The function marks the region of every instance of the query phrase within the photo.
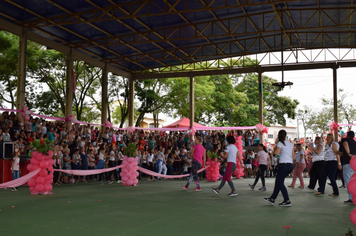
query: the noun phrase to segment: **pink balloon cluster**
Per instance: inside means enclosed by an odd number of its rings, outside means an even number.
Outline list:
[[[107,127],[112,128],[113,126],[113,125],[110,121],[106,120],[105,127]]]
[[[334,131],[337,130],[338,130],[339,126],[339,124],[338,123],[333,121],[334,122],[329,123],[329,126],[330,130]]]
[[[138,157],[131,157],[123,156],[122,166],[121,170],[120,175],[122,179],[124,187],[125,186],[129,186],[136,185],[138,182],[137,177],[139,176],[138,169]]]
[[[27,121],[31,118],[29,117],[32,113],[29,109],[28,111],[28,107],[26,105],[25,107],[24,105],[23,110],[20,114],[22,114],[20,115],[24,117],[25,121]]]
[[[243,167],[243,165],[242,167],[238,158],[238,156],[236,156],[237,161],[236,168],[233,174],[234,175],[235,175],[237,179],[241,179],[241,176],[244,176]],[[237,148],[239,153],[242,158],[243,151],[242,142],[242,138],[243,137],[239,136],[235,138],[236,140],[235,145]]]
[[[32,172],[33,171],[39,168],[41,169],[39,173],[29,180],[28,182],[29,188],[30,186],[31,195],[35,195],[42,194],[42,195],[51,194],[53,178],[53,166],[54,162],[52,158],[53,154],[52,150],[48,151],[48,155],[43,154],[36,151],[33,151],[31,155],[32,157],[30,161],[30,163],[27,167],[28,171]]]
[[[206,178],[208,182],[214,182],[218,180],[219,178],[219,171],[220,163],[216,160],[218,159],[211,160],[209,157],[207,162],[206,160],[207,169],[206,167]]]
[[[260,123],[255,126],[255,130],[258,132],[261,132],[267,134],[268,132],[268,128],[263,125]]]
[[[352,198],[353,203],[356,205],[356,173],[354,173],[351,177],[351,179],[349,183],[348,184],[347,188],[350,193],[353,197]],[[356,227],[356,208],[351,212],[350,217],[351,221],[355,224],[355,229]],[[352,157],[350,161],[350,165],[353,170],[356,171],[356,157]]]
[[[130,127],[127,127],[127,131],[130,135],[133,131],[134,133],[135,128],[131,127],[133,126],[128,126]]]
[[[189,129],[189,133],[193,136],[195,135],[196,131],[194,127],[192,127]]]

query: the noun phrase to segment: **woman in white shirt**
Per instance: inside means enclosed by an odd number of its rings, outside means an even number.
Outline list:
[[[324,147],[322,143],[322,139],[320,137],[316,137],[314,142],[315,146],[314,148],[310,143],[309,147],[313,153],[312,156],[312,160],[313,164],[310,170],[310,176],[309,185],[307,186],[307,190],[314,191],[317,181],[319,181],[319,186],[318,190],[319,192],[321,176],[325,163],[324,157],[325,151]]]
[[[304,152],[301,144],[297,144],[296,146],[297,152],[295,160],[295,166],[293,174],[293,179],[291,185],[287,186],[293,188],[294,188],[296,181],[297,177],[298,177],[300,182],[300,186],[297,188],[304,188],[303,174],[303,170],[307,167],[306,166],[304,155]]]
[[[286,138],[287,134],[285,130],[280,130],[278,134],[278,141],[276,146],[273,151],[273,154],[277,155],[280,154],[280,159],[279,161],[277,174],[275,182],[274,190],[272,194],[269,198],[264,198],[265,201],[272,205],[274,205],[276,198],[281,190],[284,200],[279,206],[291,206],[291,203],[289,199],[288,192],[284,184],[285,178],[292,172],[293,168],[293,156],[294,154],[293,149],[293,145]]]
[[[221,190],[227,181],[231,189],[231,192],[226,196],[237,196],[238,194],[235,189],[233,182],[231,181],[231,177],[233,173],[236,168],[236,156],[237,156],[240,162],[240,163],[242,167],[242,159],[240,153],[239,154],[237,147],[233,144],[235,144],[235,140],[234,136],[227,136],[227,141],[229,144],[226,148],[223,155],[225,160],[226,157],[227,163],[227,167],[224,175],[220,184],[218,188],[212,188],[212,190],[215,194],[219,194],[220,190]]]
[[[333,134],[328,134],[327,137],[327,143],[325,149],[325,165],[322,172],[321,176],[319,192],[316,192],[315,195],[317,195],[324,194],[327,177],[330,179],[331,185],[333,189],[333,193],[328,196],[338,196],[339,194],[338,186],[337,186],[335,178],[338,166],[341,168],[341,165],[340,156],[338,155],[339,145],[337,142],[334,142],[334,138]]]
[[[256,159],[259,164],[258,169],[255,180],[253,185],[249,185],[253,191],[258,181],[261,176],[262,188],[257,189],[261,191],[266,191],[265,182],[265,175],[268,166],[271,168],[269,155],[266,148],[263,144],[259,144],[258,147],[258,152],[256,155]]]
[[[150,150],[147,156],[146,157],[147,164],[148,170],[154,171],[153,158],[154,160],[154,149],[150,149]],[[155,179],[154,178],[153,176],[149,177],[151,176],[148,176],[147,181],[151,181]]]
[[[115,154],[115,151],[116,147],[112,145],[110,145],[108,152],[109,160],[108,165],[109,167],[113,167],[116,166],[117,158]],[[108,184],[112,184],[114,182],[110,180],[113,174],[117,183],[120,183],[118,179],[118,175],[116,169],[115,170],[108,172],[107,178],[108,182]]]
[[[99,155],[99,160],[97,164],[96,169],[102,169],[106,168],[105,163],[106,158],[109,157],[105,152],[105,147],[103,143],[100,147],[98,157]],[[99,184],[102,185],[103,185],[102,181],[103,175],[103,173],[100,173],[99,176]]]

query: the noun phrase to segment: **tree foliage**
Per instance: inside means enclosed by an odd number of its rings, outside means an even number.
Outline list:
[[[259,103],[258,96],[258,79],[257,74],[233,74],[227,75],[200,76],[194,78],[194,91],[195,121],[205,124],[213,124],[227,126],[255,125],[259,123],[258,116]],[[26,104],[30,109],[46,115],[52,115],[65,114],[66,99],[66,55],[58,52],[29,41],[27,51],[27,57]],[[75,59],[74,66],[76,81],[76,91],[73,95],[73,112],[78,120],[98,123],[101,109],[108,109],[108,119],[118,123],[122,127],[128,118],[129,110],[128,104],[129,90],[129,80],[120,76],[110,75],[108,82],[108,107],[103,108],[101,100],[101,86],[102,70]],[[189,77],[135,81],[135,106],[136,126],[140,125],[145,116],[152,113],[157,126],[158,123],[158,113],[164,113],[176,118],[189,117],[190,113],[189,101],[190,83]],[[4,32],[0,32],[0,105],[9,104],[14,108],[16,101],[18,47],[18,37]],[[276,80],[263,75],[263,101],[265,124],[286,124],[286,117],[295,118],[298,101],[279,95],[280,89],[272,85]],[[351,124],[356,114],[354,107],[341,102],[340,107]],[[224,61],[219,59],[218,64],[255,65],[256,61],[248,59],[244,61],[230,60]],[[193,66],[187,64],[187,69],[200,69],[198,63]],[[110,104],[118,103],[118,108],[112,111]],[[212,68],[217,65],[212,64]]]
[[[309,124],[309,126],[314,133],[319,133],[329,130],[329,123],[334,121],[334,99],[331,97],[323,97],[321,101],[322,108],[314,110],[312,114],[312,118]],[[354,104],[346,101],[347,96],[348,97],[352,95],[348,93],[345,93],[343,89],[340,88],[338,91],[337,109],[338,117],[338,123],[354,124],[356,120],[356,108]]]
[[[294,119],[296,115],[296,108],[299,103],[298,101],[289,97],[283,96],[279,96],[278,94],[282,89],[273,85],[278,80],[265,76],[262,77],[263,87],[262,89],[263,93],[263,111],[264,119],[267,124],[275,124],[286,125],[286,116],[289,118]],[[244,76],[241,82],[236,86],[236,90],[247,95],[248,100],[247,104],[244,108],[244,112],[250,116],[241,124],[243,125],[254,125],[259,123],[258,117],[259,105],[259,94],[258,79],[258,75],[254,73]]]

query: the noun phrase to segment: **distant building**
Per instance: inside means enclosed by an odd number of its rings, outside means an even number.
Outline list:
[[[154,122],[153,118],[144,117],[144,118],[139,127],[146,128],[154,128]],[[111,110],[113,111],[119,106],[123,104],[125,104],[123,100],[116,100],[118,101],[113,101],[110,105]],[[160,127],[164,126],[164,123],[165,121],[161,119],[159,119],[158,122],[158,127]],[[128,127],[128,121],[125,121],[123,125],[124,128]],[[134,122],[135,124],[136,120],[136,118]],[[114,124],[117,125],[119,124]],[[150,115],[149,113],[148,115]]]
[[[144,119],[141,123],[139,127],[146,128],[154,128],[154,122],[153,118],[150,118],[144,117]],[[164,126],[164,120],[160,119],[158,121],[158,127],[160,127]]]
[[[278,132],[283,129],[287,132],[287,139],[293,139],[297,138],[297,127],[285,126],[287,127],[281,126],[277,126],[273,125],[269,127],[267,137],[265,137],[269,143],[274,144],[276,139],[278,136]]]

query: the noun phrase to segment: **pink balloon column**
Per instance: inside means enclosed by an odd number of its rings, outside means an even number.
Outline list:
[[[218,180],[219,178],[219,170],[220,164],[215,157],[212,161],[211,158],[208,158],[208,159],[206,163],[207,166],[206,171],[206,178],[208,182],[214,182]]]
[[[236,168],[233,174],[234,175],[235,175],[237,179],[241,179],[241,176],[244,176],[243,165],[242,167],[238,158],[238,156],[236,156],[237,164],[236,163]],[[234,139],[236,139],[235,145],[237,148],[239,153],[242,158],[243,151],[242,142],[242,138],[243,137],[239,136],[238,137]]]
[[[137,185],[138,182],[137,177],[139,176],[138,169],[138,157],[131,157],[123,156],[122,166],[121,170],[120,175],[122,179],[123,183],[124,186],[128,186]]]
[[[31,155],[31,161],[30,159],[31,164],[28,165],[27,168],[30,172],[40,168],[40,172],[28,181],[29,188],[30,186],[31,195],[39,195],[39,194],[43,195],[52,194],[50,191],[52,190],[53,174],[53,166],[54,162],[52,158],[53,154],[54,153],[50,150],[49,150],[47,155],[39,152],[37,151],[33,151]]]
[[[353,203],[356,205],[356,173],[354,174],[353,174],[350,181],[347,186],[348,190],[353,197],[352,198]],[[356,229],[356,208],[351,212],[350,216],[350,220],[354,223]],[[351,158],[350,163],[351,168],[355,171],[356,171],[356,158],[355,156]]]

